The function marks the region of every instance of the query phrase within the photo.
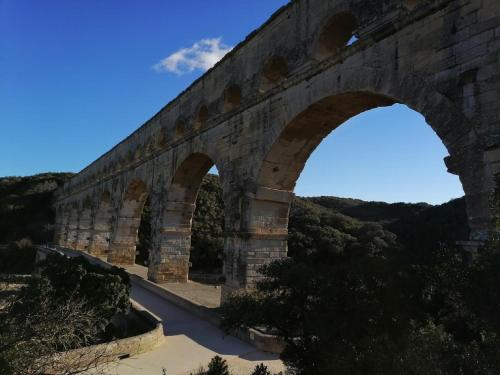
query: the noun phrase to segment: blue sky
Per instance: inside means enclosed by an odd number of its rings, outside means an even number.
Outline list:
[[[150,0],[85,0],[0,0],[0,176],[27,175],[48,171],[79,171],[137,128],[199,76],[207,66],[266,20],[286,0],[218,1],[187,0],[182,1]],[[374,110],[352,119],[330,135],[313,154],[298,182],[296,192],[300,195],[334,195],[374,200],[440,203],[464,194],[457,177],[447,174],[442,158],[447,154],[445,148],[420,115],[401,105],[386,109]]]

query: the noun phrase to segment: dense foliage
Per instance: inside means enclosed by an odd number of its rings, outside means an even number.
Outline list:
[[[201,271],[215,273],[220,273],[222,269],[222,265],[224,244],[224,209],[222,191],[218,176],[212,175],[207,175],[203,181],[197,198],[195,211],[193,221],[192,247],[190,260],[193,266],[193,271]]]
[[[149,259],[149,254],[152,248],[151,225],[151,209],[149,196],[146,201],[142,211],[141,220],[138,232],[138,237],[136,250],[137,254],[135,262],[138,264],[147,266]]]
[[[130,307],[129,299],[131,286],[129,277],[125,270],[115,267],[106,270],[100,266],[91,264],[84,257],[70,258],[57,255],[49,255],[46,259],[38,264],[41,270],[41,276],[38,283],[47,283],[51,288],[53,300],[58,301],[74,298],[80,301],[86,301],[87,305],[97,307],[99,316],[103,318],[102,331],[106,329],[114,316],[120,314],[127,313]],[[36,303],[36,296],[34,302]]]
[[[23,274],[25,275],[30,274],[34,271],[36,255],[36,251],[30,240],[20,240],[0,248],[0,274]]]
[[[52,241],[53,233],[54,213],[51,208],[52,196],[55,189],[63,184],[73,174],[65,173],[48,173],[27,177],[10,177],[0,178],[0,244],[5,244],[25,238],[28,238],[37,243]]]
[[[360,200],[331,197],[317,197],[313,198],[298,198],[297,201],[306,200],[327,209],[364,222],[376,222],[380,224],[386,229],[397,235],[399,242],[409,250],[421,253],[425,249],[434,249],[441,244],[453,244],[458,240],[465,240],[469,238],[469,231],[464,198],[456,199],[438,206],[434,206],[424,203],[411,204],[407,203],[396,203],[390,204],[382,202],[365,202]]]
[[[487,249],[470,264],[461,251],[445,248],[435,253],[432,267],[402,262],[397,249],[387,248],[385,250],[361,252],[348,250],[338,253],[328,249],[321,249],[305,256],[274,263],[264,269],[266,279],[259,284],[255,294],[246,294],[235,297],[225,306],[225,323],[228,328],[264,326],[286,339],[287,347],[282,357],[294,374],[491,374],[500,372],[500,324],[500,276],[498,272],[500,261],[498,253]]]
[[[472,260],[461,250],[453,247],[453,234],[460,234],[464,220],[461,199],[438,207],[422,207],[412,214],[389,219],[387,214],[377,223],[363,222],[339,213],[339,200],[335,199],[336,209],[308,200],[297,199],[293,204],[290,216],[289,259],[273,263],[262,270],[266,280],[259,283],[255,293],[236,296],[225,307],[225,324],[228,329],[243,327],[264,327],[285,339],[287,346],[283,357],[293,374],[486,374],[499,373],[500,327],[500,257],[492,245]],[[402,240],[386,228],[391,225],[408,230]],[[441,236],[448,229],[452,235]],[[420,232],[421,238],[414,237]]]

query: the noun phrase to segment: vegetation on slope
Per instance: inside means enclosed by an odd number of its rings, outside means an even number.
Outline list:
[[[46,173],[28,177],[8,177],[0,178],[0,244],[4,244],[19,240],[26,238],[38,243],[51,241],[53,237],[53,233],[54,213],[51,207],[53,192],[73,175],[69,173]]]

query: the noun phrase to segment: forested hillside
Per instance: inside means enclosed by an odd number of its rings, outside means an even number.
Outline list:
[[[314,203],[316,207],[311,209],[317,212],[321,211],[320,207],[325,208],[331,213],[338,213],[360,221],[377,223],[396,235],[399,243],[403,245],[409,252],[420,253],[443,244],[453,245],[456,241],[468,239],[469,235],[465,203],[465,198],[455,199],[441,205],[434,206],[424,203],[411,204],[407,203],[398,203],[390,204],[383,202],[367,202],[359,200],[333,197],[315,197],[313,198],[296,198],[294,206],[302,206],[299,202],[303,200]]]
[[[290,256],[313,251],[317,248],[325,246],[340,249],[359,247],[366,248],[372,246],[400,244],[413,256],[424,257],[437,247],[443,244],[453,245],[457,240],[467,240],[469,232],[463,197],[435,207],[424,203],[412,204],[402,203],[390,204],[382,202],[366,202],[361,200],[332,197],[296,198],[293,202],[290,213],[288,250]],[[224,220],[222,192],[217,176],[208,175],[204,180],[199,195],[193,223],[193,233],[191,258],[194,268],[208,271],[222,267],[223,249],[223,228]]]
[[[26,238],[36,242],[43,242],[52,240],[53,232],[54,214],[51,208],[52,195],[55,189],[63,184],[73,174],[67,173],[46,173],[27,177],[8,177],[0,178],[0,244],[4,244]]]

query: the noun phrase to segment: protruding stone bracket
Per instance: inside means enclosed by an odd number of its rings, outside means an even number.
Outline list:
[[[259,186],[255,195],[255,199],[263,201],[268,201],[284,203],[290,203],[296,195],[292,191],[280,190],[261,186]]]
[[[500,146],[497,147],[488,149],[484,153],[484,154],[483,158],[485,163],[490,164],[492,171],[495,175],[499,173],[500,173]]]

